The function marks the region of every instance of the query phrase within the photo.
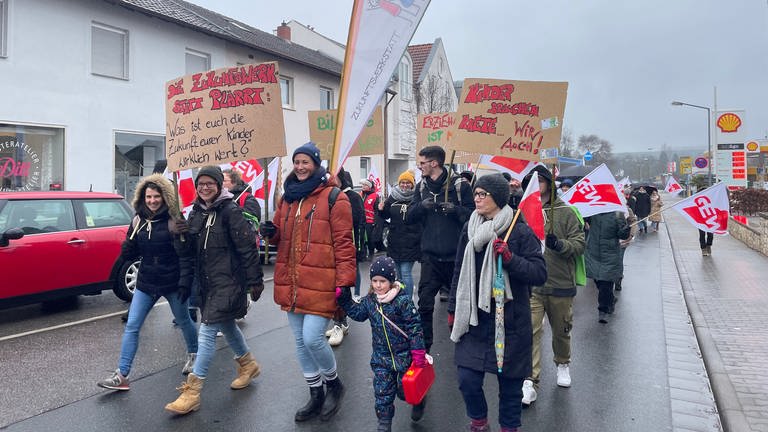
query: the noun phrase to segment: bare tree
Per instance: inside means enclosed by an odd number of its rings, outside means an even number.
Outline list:
[[[592,153],[592,160],[593,164],[598,165],[602,163],[608,164],[613,159],[613,146],[609,141],[601,138],[593,133],[589,135],[581,135],[578,139],[577,146],[582,154],[588,151]]]
[[[562,133],[560,147],[559,152],[560,156],[567,157],[577,157],[576,151],[575,142],[572,131],[568,128],[564,127]]]
[[[415,101],[418,113],[448,112],[454,110],[453,98],[454,96],[454,90],[452,84],[435,76],[429,75],[423,82],[415,84]]]

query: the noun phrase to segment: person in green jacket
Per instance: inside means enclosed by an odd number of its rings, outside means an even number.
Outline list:
[[[532,374],[523,384],[523,405],[529,405],[536,400],[541,370],[541,347],[543,330],[542,325],[545,314],[548,319],[552,332],[552,346],[557,372],[557,386],[568,388],[571,384],[570,370],[571,354],[570,342],[573,317],[573,299],[576,294],[576,285],[577,263],[585,249],[585,238],[583,224],[575,210],[561,200],[553,191],[553,178],[551,172],[539,164],[524,178],[523,187],[524,191],[533,175],[538,175],[545,218],[545,229],[546,237],[544,255],[547,266],[548,278],[543,286],[533,286],[531,300],[531,315],[533,331]]]

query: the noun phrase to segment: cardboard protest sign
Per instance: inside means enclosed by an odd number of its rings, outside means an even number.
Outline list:
[[[278,80],[279,73],[277,62],[218,69],[184,76],[166,83],[166,155],[169,170],[175,171],[209,165],[217,165],[228,162],[286,155],[285,138],[280,88]]]
[[[336,123],[337,110],[308,111],[310,138],[319,148],[323,159],[330,160],[333,154],[333,147]],[[362,156],[384,154],[384,137],[383,114],[382,106],[378,105],[364,127],[352,148],[349,156]]]
[[[448,143],[453,139],[456,129],[456,112],[435,112],[427,114],[418,114],[416,131],[417,137],[416,155],[423,148],[427,146],[437,145],[447,149],[446,162],[449,162],[451,148],[448,148]],[[454,159],[454,163],[477,163],[479,156],[465,151],[457,151]]]
[[[542,159],[543,149],[559,148],[568,83],[564,82],[511,81],[505,80],[469,78],[465,79],[456,118],[456,131],[452,140],[447,144],[449,148],[478,154],[497,155],[527,160],[538,161]]]

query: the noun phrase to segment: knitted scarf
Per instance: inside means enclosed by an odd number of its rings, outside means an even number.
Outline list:
[[[410,203],[412,200],[415,193],[415,189],[406,190],[402,190],[398,185],[391,190],[390,196],[397,202],[405,202]]]
[[[477,308],[490,314],[493,284],[496,272],[496,266],[493,249],[490,244],[497,238],[503,236],[510,225],[515,212],[508,206],[503,206],[493,219],[488,220],[474,211],[470,217],[468,224],[468,241],[464,251],[461,270],[457,286],[454,326],[450,337],[452,341],[458,342],[464,334],[468,332],[470,325],[476,326],[478,322]],[[478,287],[475,254],[484,248],[485,252],[480,271],[479,285]],[[505,301],[511,300],[512,296],[509,279],[507,272],[502,272],[505,286]]]
[[[326,169],[322,167],[318,167],[310,177],[303,181],[299,181],[295,174],[293,173],[288,176],[284,184],[284,193],[283,198],[289,203],[295,202],[307,197],[314,190],[323,183],[327,181],[326,174],[327,174]]]

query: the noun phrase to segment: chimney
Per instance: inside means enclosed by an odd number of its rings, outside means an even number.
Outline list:
[[[277,36],[287,41],[291,41],[291,28],[283,21],[279,27],[277,29]]]

